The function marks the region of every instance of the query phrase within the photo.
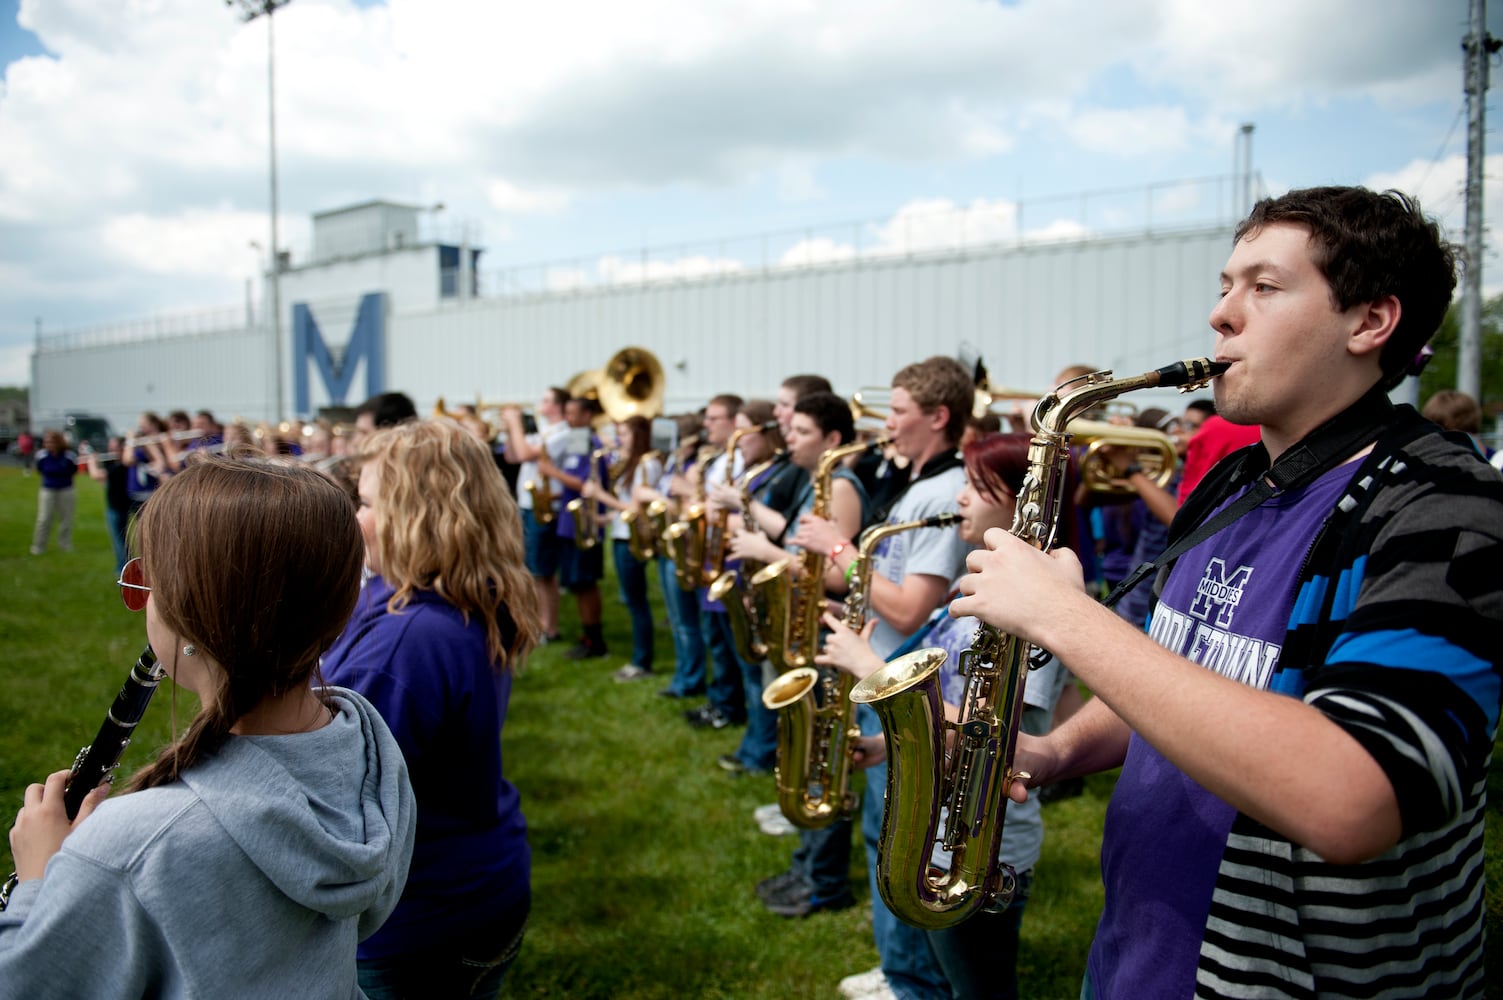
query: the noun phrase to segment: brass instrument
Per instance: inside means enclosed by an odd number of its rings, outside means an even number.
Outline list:
[[[762,569],[763,563],[744,559],[737,570],[722,570],[710,585],[709,598],[724,605],[736,650],[743,662],[756,664],[767,658],[768,650],[762,635],[764,619],[760,597],[745,582]],[[783,458],[780,453],[744,472],[741,481],[740,512],[743,525],[750,531],[760,532],[760,527],[752,515],[750,489],[756,478]]]
[[[888,763],[886,799],[875,877],[883,900],[895,916],[913,926],[931,930],[954,926],[982,908],[998,910],[1008,906],[1016,889],[1016,873],[998,860],[1010,784],[1024,777],[1012,769],[1031,644],[983,623],[971,647],[960,656],[959,673],[967,679],[957,724],[945,721],[938,674],[945,651],[927,648],[896,659],[855,685],[850,700],[871,705],[882,720]],[[1112,380],[1111,372],[1099,372],[1068,384],[1073,388],[1044,396],[1034,411],[1028,470],[1018,496],[1012,534],[1041,550],[1054,542],[1059,502],[1069,456],[1071,418],[1101,402],[1144,387],[1179,386],[1186,392],[1203,386],[1228,366],[1202,358],[1183,361],[1130,378]],[[930,874],[930,856],[937,841],[952,855],[948,873]],[[945,809],[948,813],[942,835],[938,828]],[[949,736],[954,736],[954,750],[946,751]]]
[[[720,507],[707,515],[705,546],[706,561],[702,585],[711,586],[723,574],[728,542],[729,508]],[[723,483],[732,487],[736,482],[734,471],[737,449],[743,436],[777,430],[777,421],[769,421],[760,425],[748,428],[737,428],[732,433],[725,450],[726,462]],[[754,469],[743,470],[742,483],[749,482],[754,472],[759,474],[770,463],[761,463]]]
[[[694,498],[681,512],[681,517],[663,533],[663,541],[675,564],[675,575],[680,588],[686,591],[693,591],[705,585],[704,572],[707,526],[706,484],[705,478],[710,462],[720,454],[719,449],[708,446],[699,450],[697,462],[700,472]]]
[[[1079,462],[1081,477],[1087,488],[1098,493],[1128,496],[1135,495],[1133,489],[1115,475],[1111,464],[1102,453],[1102,448],[1117,447],[1132,449],[1136,454],[1135,461],[1146,475],[1161,488],[1166,487],[1177,465],[1177,454],[1173,440],[1165,433],[1152,428],[1121,425],[1082,419],[1072,420],[1067,429],[1075,443],[1085,443],[1087,447]]]
[[[574,525],[574,544],[580,550],[587,551],[599,545],[600,506],[597,499],[581,496],[569,501],[565,508]],[[600,461],[611,454],[610,448],[598,448],[590,453],[586,480],[601,488]]]
[[[203,436],[203,431],[190,429],[160,433],[142,436],[126,435],[126,446],[145,446],[169,442],[176,443],[198,439]]]
[[[849,699],[855,679],[843,671],[821,671],[803,665],[780,676],[763,691],[764,706],[778,713],[778,749],[775,779],[778,801],[784,816],[797,827],[813,829],[823,827],[852,812],[856,799],[849,790],[852,748],[860,733],[855,721],[855,703]],[[844,623],[859,634],[869,614],[873,557],[877,546],[890,535],[917,529],[952,526],[960,520],[956,513],[943,513],[922,519],[871,526],[860,536],[851,586],[844,603]]]
[[[619,423],[633,416],[654,417],[661,415],[665,389],[665,380],[662,365],[653,353],[641,347],[628,347],[617,351],[600,371],[595,386],[596,396],[605,414],[613,421]]]
[[[661,504],[666,512],[666,504],[658,500],[645,505],[637,503],[620,513],[620,517],[628,532],[628,547],[633,557],[640,562],[648,562],[656,557],[660,531],[655,529],[652,514],[653,505]],[[647,451],[639,458],[635,473],[638,477],[649,461],[661,457],[657,451]]]
[[[805,549],[798,557],[802,572],[794,576],[792,557],[770,564],[752,577],[750,586],[758,594],[765,612],[765,634],[771,659],[781,673],[812,664],[817,651],[820,618],[824,607],[824,572],[829,558],[826,554]],[[821,457],[811,479],[813,486],[812,515],[829,519],[833,492],[833,474],[844,459],[871,449],[884,447],[889,443],[885,438],[873,442],[849,444],[828,450]]]

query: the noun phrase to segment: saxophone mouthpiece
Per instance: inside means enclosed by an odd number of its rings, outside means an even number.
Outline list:
[[[1179,386],[1182,391],[1188,392],[1205,386],[1210,380],[1226,371],[1231,366],[1225,362],[1218,362],[1202,357],[1178,362],[1156,370],[1159,385],[1163,387]]]
[[[959,523],[960,517],[957,513],[951,512],[947,512],[929,516],[924,523],[925,527],[948,527],[953,526]]]

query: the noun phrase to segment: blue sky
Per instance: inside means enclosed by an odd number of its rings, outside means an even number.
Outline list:
[[[948,239],[932,221],[964,209],[969,239],[1129,225],[1142,194],[1099,200],[1083,219],[1077,201],[1040,198],[1230,174],[1238,125],[1253,122],[1253,165],[1269,190],[1333,182],[1411,189],[1460,237],[1465,143],[1460,42],[1466,30],[1466,0],[1269,0],[1236,15],[1200,0],[903,0],[642,0],[638,3],[295,0],[276,14],[279,166],[284,242],[297,258],[308,249],[310,213],[378,197],[447,207],[430,222],[450,239],[466,227],[491,268],[554,260],[553,283],[630,278],[644,243],[661,273],[755,264],[763,253],[839,256],[904,239]],[[50,331],[139,319],[163,311],[237,304],[259,263],[249,241],[267,242],[266,27],[207,0],[145,0],[127,5],[74,0],[0,0],[0,384],[23,382],[36,317]],[[1491,31],[1503,36],[1503,11],[1494,3]],[[784,230],[767,241],[731,238]]]

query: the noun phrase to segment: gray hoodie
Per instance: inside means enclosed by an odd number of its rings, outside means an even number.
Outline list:
[[[329,688],[340,714],[315,732],[288,736],[231,736],[218,753],[189,769],[178,782],[106,801],[68,837],[41,879],[20,883],[0,921],[0,998],[227,997],[357,997],[355,944],[380,926],[396,904],[406,879],[415,829],[415,805],[402,755],[382,719],[362,696],[341,688]]]

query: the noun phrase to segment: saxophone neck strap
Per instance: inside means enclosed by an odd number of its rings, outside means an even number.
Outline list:
[[[1145,579],[1277,494],[1301,488],[1342,463],[1375,440],[1394,419],[1396,409],[1380,386],[1374,386],[1368,393],[1289,448],[1270,466],[1267,451],[1262,441],[1226,457],[1206,477],[1179,510],[1170,526],[1170,543],[1158,557],[1137,567],[1102,601],[1109,608]],[[1211,517],[1207,517],[1217,504],[1245,486],[1245,493]]]

